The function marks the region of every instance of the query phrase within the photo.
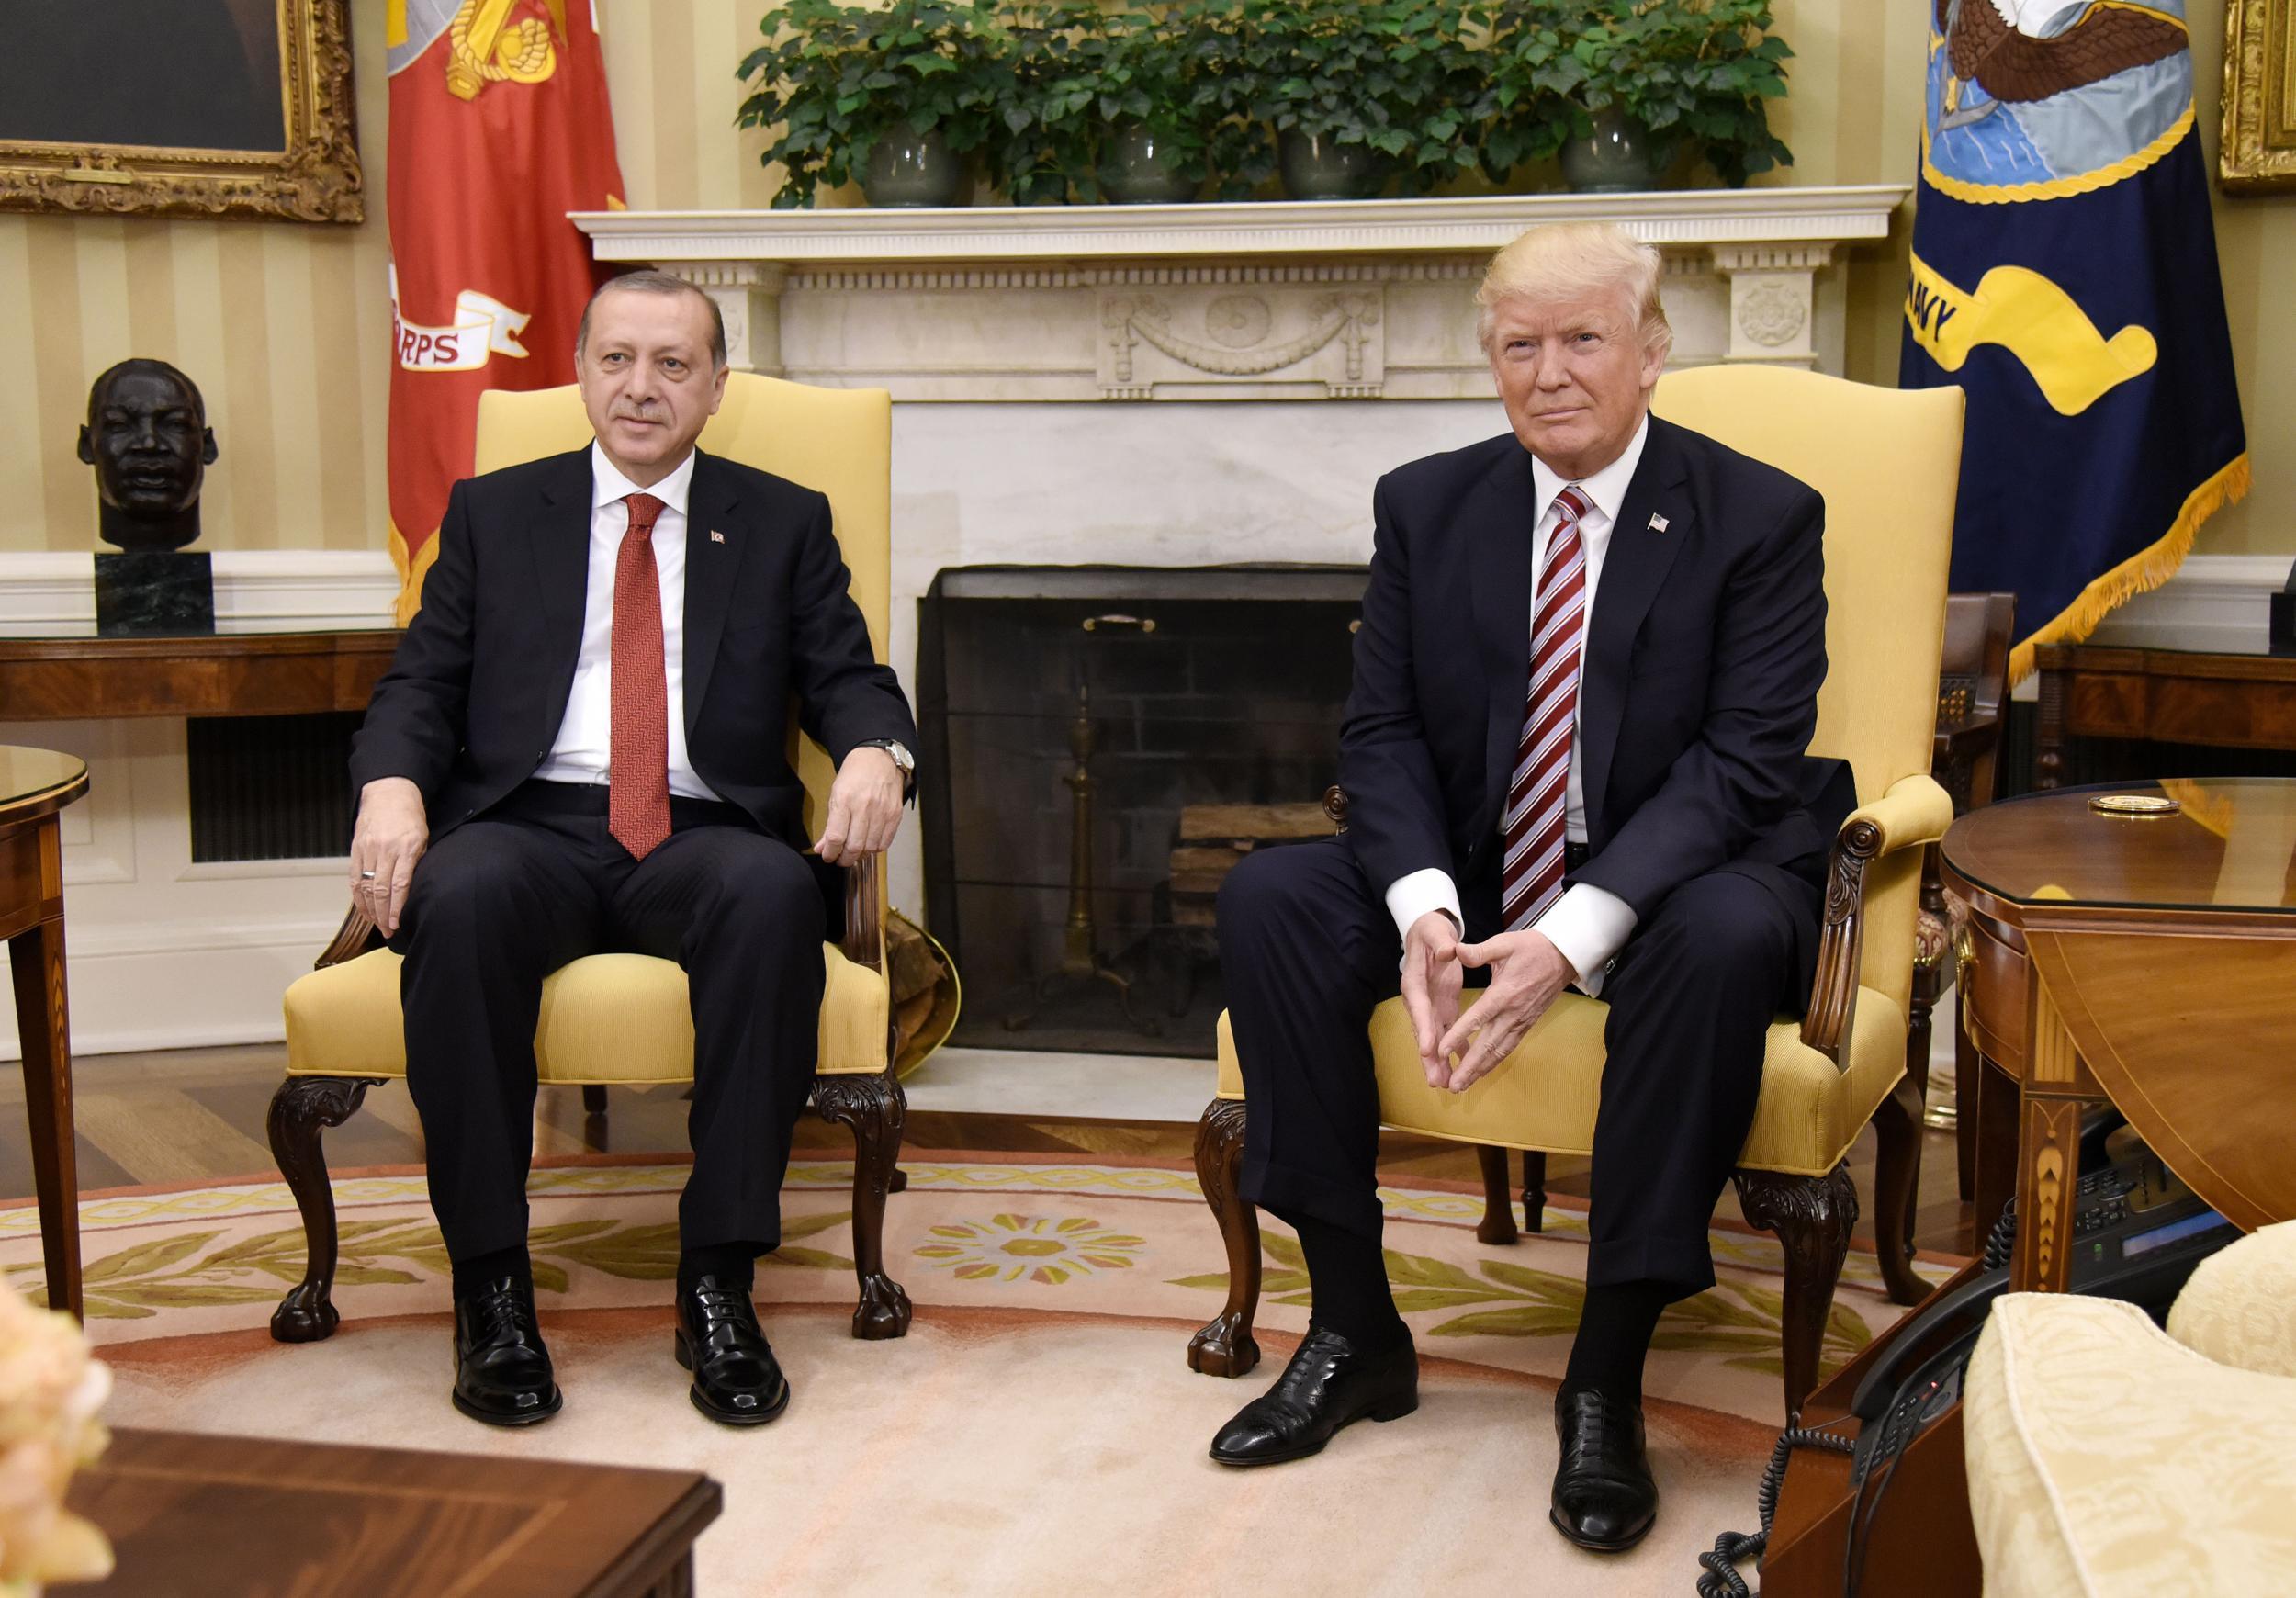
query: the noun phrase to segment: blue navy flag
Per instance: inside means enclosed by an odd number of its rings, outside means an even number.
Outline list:
[[[2181,0],[1933,0],[1919,177],[1900,372],[1901,388],[1962,385],[1968,400],[1951,582],[1955,591],[2014,591],[2019,605],[2012,681],[2031,672],[2036,644],[2078,641],[2120,602],[2168,580],[2208,514],[2247,491],[2249,472],[2192,98],[2192,63]]]

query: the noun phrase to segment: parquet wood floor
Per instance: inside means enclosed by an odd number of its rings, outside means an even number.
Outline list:
[[[274,1044],[84,1057],[74,1062],[80,1187],[84,1193],[115,1187],[228,1178],[274,1172],[264,1132],[266,1108],[283,1070],[284,1046]],[[1187,1161],[1193,1152],[1194,1123],[911,1110],[905,1146],[921,1151],[1111,1154]],[[579,1093],[546,1090],[537,1110],[537,1153],[683,1151],[687,1106],[677,1088],[613,1089],[603,1119],[585,1117]],[[331,1168],[419,1164],[424,1156],[420,1124],[402,1084],[370,1090],[361,1112],[325,1136]],[[1956,1196],[1953,1134],[1930,1131],[1926,1138],[1916,1223],[1917,1246],[1950,1254],[1971,1253],[1965,1213]],[[1382,1170],[1393,1179],[1479,1180],[1473,1151],[1438,1141],[1390,1133],[1382,1139]],[[28,1198],[33,1188],[19,1074],[0,1070],[0,1198]],[[809,1117],[799,1128],[797,1147],[818,1157],[850,1156],[850,1134]],[[1559,1157],[1549,1161],[1548,1193],[1583,1198],[1587,1190],[1586,1161]],[[1869,1218],[1873,1187],[1873,1134],[1868,1131],[1851,1157],[1851,1169]],[[1717,1213],[1736,1220],[1736,1198],[1726,1193]]]

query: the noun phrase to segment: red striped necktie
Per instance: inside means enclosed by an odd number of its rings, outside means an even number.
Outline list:
[[[1503,927],[1512,932],[1531,926],[1561,893],[1565,868],[1568,775],[1579,684],[1586,586],[1585,557],[1579,523],[1592,505],[1577,485],[1565,486],[1553,503],[1559,519],[1548,546],[1534,610],[1525,716],[1501,828],[1505,847],[1502,888]]]

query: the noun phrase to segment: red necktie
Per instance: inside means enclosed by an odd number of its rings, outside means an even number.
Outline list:
[[[1502,827],[1506,850],[1503,874],[1503,924],[1510,931],[1530,927],[1560,893],[1565,869],[1568,771],[1580,670],[1586,578],[1579,521],[1591,506],[1580,488],[1566,485],[1554,501],[1559,519],[1548,547],[1535,607],[1525,718]]]
[[[665,504],[657,497],[642,492],[627,496],[628,525],[619,549],[615,573],[612,630],[609,830],[635,859],[642,860],[671,833],[667,758],[667,701],[666,659],[658,569],[651,540],[653,527]]]

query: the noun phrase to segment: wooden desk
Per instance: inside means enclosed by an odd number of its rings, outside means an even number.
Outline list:
[[[72,1094],[59,811],[88,791],[87,768],[75,757],[38,749],[0,745],[0,933],[8,942],[26,1089],[28,1120],[50,1303],[80,1316],[82,1307],[74,1132]]]
[[[1988,1064],[1979,1100],[1978,1236],[1989,1232],[2006,1188],[2014,1187],[2020,1217],[2011,1282],[2023,1290],[2063,1290],[2077,1242],[2068,1231],[2081,1112],[2109,1098],[2182,1181],[2245,1231],[2296,1216],[2296,1163],[2287,1159],[2290,1107],[2296,1104],[2296,779],[2224,778],[2130,784],[2112,791],[2175,797],[2181,812],[2157,820],[2099,816],[2087,807],[2092,790],[2038,793],[1985,807],[1955,822],[1941,844],[1943,880],[1970,904],[1973,955],[1967,1025]]]
[[[364,710],[374,684],[387,669],[401,633],[394,629],[253,633],[163,638],[0,638],[0,721],[161,716],[267,715]]]
[[[2036,650],[2040,702],[2036,733],[2037,786],[2045,791],[2059,786],[2065,743],[2069,737],[2104,737],[2241,748],[2296,750],[2296,658],[2083,646],[2046,646]]]
[[[111,1578],[69,1591],[91,1598],[428,1598],[464,1593],[507,1598],[690,1598],[692,1543],[723,1509],[720,1485],[701,1473],[122,1429],[100,1462],[73,1480],[67,1503],[106,1531],[118,1558]]]

